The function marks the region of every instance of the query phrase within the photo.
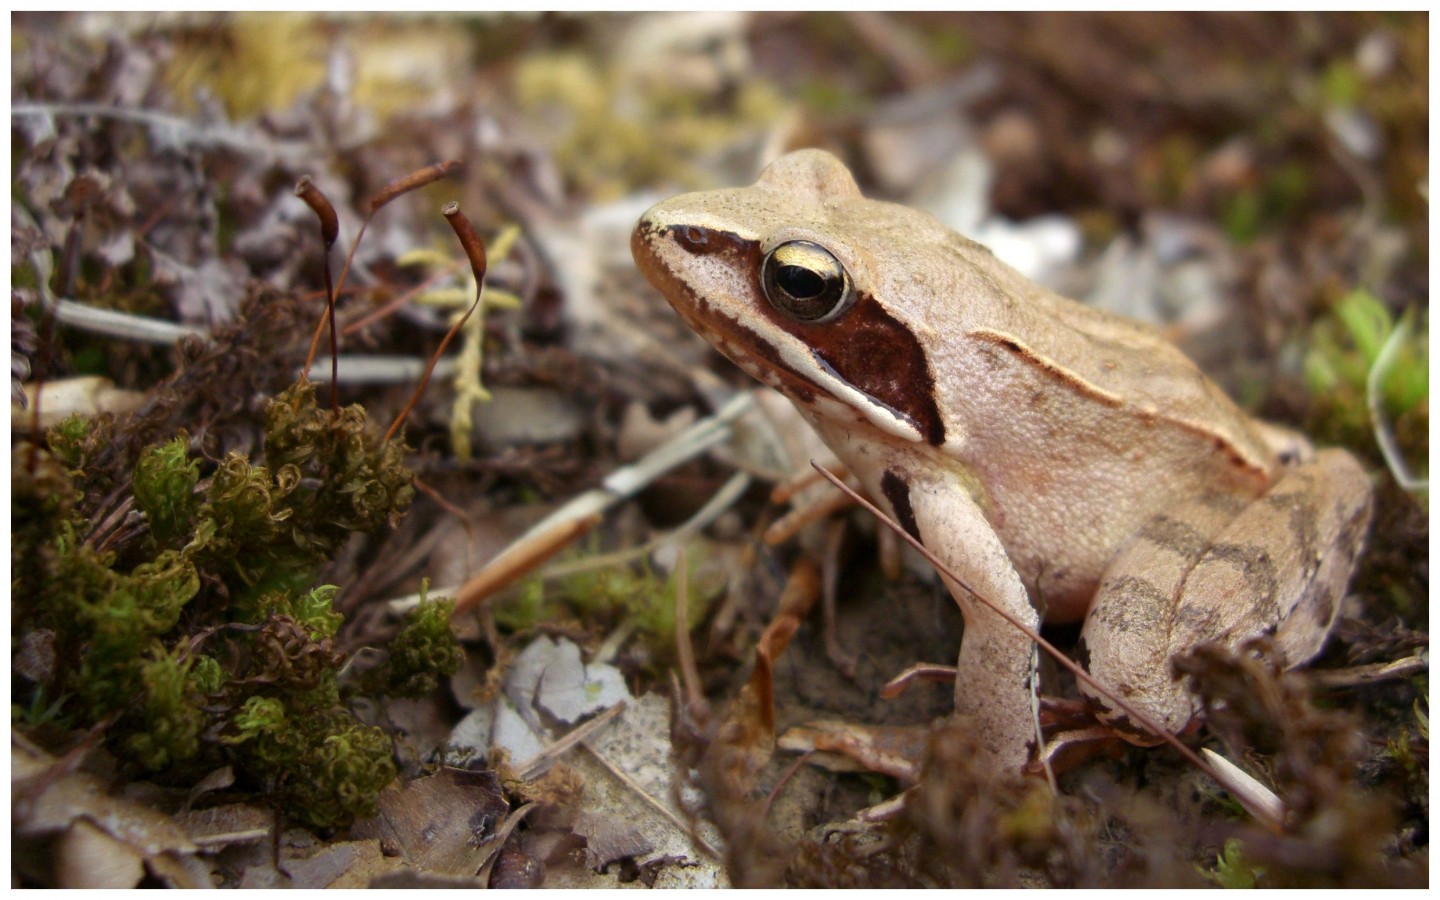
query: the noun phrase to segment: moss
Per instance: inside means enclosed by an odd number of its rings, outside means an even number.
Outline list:
[[[335,707],[339,698],[330,684],[314,691],[296,694],[286,698],[256,696],[249,698],[233,718],[225,742],[241,749],[253,772],[261,776],[297,819],[317,827],[331,827],[374,814],[377,795],[396,776],[390,740],[382,729],[360,723]]]
[[[253,696],[248,698],[232,720],[232,725],[236,731],[234,735],[224,738],[229,743],[242,743],[256,738],[263,734],[276,734],[287,726],[284,705],[277,698],[262,696]]]
[[[658,662],[673,658],[676,625],[677,579],[657,576],[645,564],[634,568],[607,565],[583,568],[569,575],[549,581],[538,578],[527,580],[518,592],[494,608],[497,625],[512,630],[526,630],[544,622],[575,616],[586,622],[626,621],[632,624]],[[703,568],[695,558],[695,551],[692,547],[689,569],[692,575],[687,596],[687,619],[693,626],[703,620],[710,595],[698,589],[694,575]]]
[[[91,421],[78,415],[70,415],[47,433],[47,443],[51,452],[67,466],[73,469],[82,467],[84,447],[91,430]]]
[[[237,613],[240,620],[257,624],[262,624],[276,617],[284,617],[293,621],[306,632],[311,640],[321,641],[335,637],[343,621],[343,616],[332,609],[332,602],[339,588],[331,585],[322,585],[310,590],[297,591],[282,589],[266,591],[252,601],[237,604]]]
[[[183,660],[177,655],[157,648],[150,659],[138,665],[138,675],[143,694],[140,713],[144,720],[144,727],[127,738],[125,744],[127,751],[147,768],[157,770],[191,758],[199,752],[199,735],[207,720],[200,707],[209,672],[194,672],[194,659]]]
[[[183,432],[169,443],[153,448],[141,456],[136,465],[133,480],[135,505],[146,515],[153,538],[159,543],[168,544],[187,531],[196,505],[193,491],[199,479],[199,463],[188,458],[186,451],[187,439]]]
[[[409,612],[402,627],[389,644],[387,664],[372,672],[372,692],[399,697],[416,697],[427,693],[438,687],[438,677],[452,675],[458,671],[465,658],[449,623],[455,605],[451,599],[426,599],[423,586],[420,604]]]
[[[1221,887],[1235,889],[1252,889],[1256,887],[1258,879],[1263,878],[1266,870],[1263,866],[1252,866],[1245,859],[1241,842],[1237,839],[1231,838],[1225,842],[1222,853],[1217,856],[1214,867],[1209,870],[1201,870],[1201,874]]]
[[[190,457],[184,432],[140,450],[126,486],[145,528],[115,527],[125,500],[98,496],[100,460],[110,424],[67,421],[49,433],[54,452],[20,444],[12,468],[12,589],[16,599],[12,639],[40,629],[54,638],[55,672],[41,683],[18,679],[11,716],[99,729],[121,764],[146,771],[157,780],[185,784],[208,768],[227,763],[274,798],[293,819],[327,828],[373,812],[377,792],[396,776],[386,732],[356,720],[337,678],[346,659],[333,645],[344,619],[332,606],[337,587],[312,584],[317,571],[356,531],[371,531],[397,519],[414,496],[401,444],[370,437],[361,408],[319,409],[310,385],[299,385],[275,398],[266,409],[264,463],[232,451],[202,482],[202,462]],[[431,601],[415,612],[397,637],[388,692],[415,693],[434,688],[437,676],[458,670],[461,652],[448,628],[449,604]]]
[[[352,722],[305,749],[289,772],[288,784],[294,807],[302,811],[301,817],[315,826],[328,827],[375,815],[378,793],[396,777],[390,739],[381,728]]]

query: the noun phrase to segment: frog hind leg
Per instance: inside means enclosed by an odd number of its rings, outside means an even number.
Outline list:
[[[1250,502],[1218,495],[1197,498],[1150,520],[1116,557],[1102,579],[1096,601],[1085,621],[1077,654],[1091,675],[1174,734],[1185,728],[1197,709],[1194,700],[1172,674],[1171,659],[1206,641],[1236,649],[1251,638],[1272,635],[1283,664],[1294,667],[1319,653],[1336,617],[1345,586],[1357,560],[1371,514],[1370,486],[1363,470],[1350,454],[1332,450],[1287,470],[1264,496]],[[1158,740],[1109,699],[1082,685],[1100,720],[1137,744]]]

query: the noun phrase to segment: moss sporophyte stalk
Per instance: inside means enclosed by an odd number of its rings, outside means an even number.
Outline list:
[[[107,747],[123,763],[161,781],[185,785],[221,764],[231,764],[245,783],[276,798],[289,818],[324,828],[374,813],[376,796],[395,776],[390,736],[355,717],[350,703],[359,696],[415,695],[457,670],[463,656],[448,625],[450,601],[427,599],[411,614],[390,646],[387,662],[353,680],[339,678],[346,657],[334,645],[344,618],[331,606],[339,588],[315,583],[320,567],[356,532],[371,532],[399,518],[414,497],[402,443],[367,435],[363,408],[317,408],[313,386],[302,382],[274,398],[265,410],[263,464],[232,451],[211,469],[190,454],[184,432],[141,452],[124,491],[97,492],[84,467],[101,435],[92,423],[70,419],[47,434],[48,449],[17,444],[12,469],[12,639],[17,647],[37,648],[46,661],[17,669],[11,719],[33,727],[47,722],[73,729],[101,728]]]

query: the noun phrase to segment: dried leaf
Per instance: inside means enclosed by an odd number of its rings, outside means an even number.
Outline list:
[[[433,775],[402,785],[393,785],[381,793],[379,800],[379,816],[352,827],[354,836],[378,838],[387,849],[398,853],[409,866],[432,873],[468,877],[475,874],[488,855],[483,845],[509,810],[495,773],[444,768]]]

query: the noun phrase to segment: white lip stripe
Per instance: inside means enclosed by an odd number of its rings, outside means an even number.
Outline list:
[[[919,442],[924,438],[916,425],[898,417],[888,408],[867,394],[833,375],[817,363],[813,351],[791,335],[782,333],[783,339],[774,344],[782,360],[794,371],[802,373],[813,383],[823,388],[838,400],[859,412],[873,425],[888,434],[907,441]]]

